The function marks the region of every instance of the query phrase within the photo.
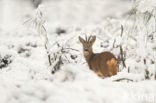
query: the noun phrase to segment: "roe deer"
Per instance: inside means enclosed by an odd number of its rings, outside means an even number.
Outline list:
[[[117,61],[115,56],[111,53],[106,51],[101,53],[93,53],[92,46],[96,39],[96,36],[89,36],[89,38],[86,37],[86,40],[85,40],[79,36],[79,41],[82,43],[83,47],[83,54],[88,65],[90,69],[94,71],[98,76],[103,77],[103,76],[105,77],[109,77],[113,75],[116,75],[117,73]]]

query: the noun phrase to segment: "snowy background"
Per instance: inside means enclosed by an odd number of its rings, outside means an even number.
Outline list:
[[[78,0],[42,0],[41,6],[43,15],[46,21],[44,25],[49,41],[49,51],[51,56],[52,66],[49,66],[46,51],[44,47],[44,37],[37,32],[29,19],[37,16],[34,13],[36,8],[32,2],[32,0],[0,0],[0,13],[1,11],[0,20],[0,103],[156,103],[156,23],[156,4],[155,0]],[[112,77],[103,79],[98,77],[93,71],[89,70],[82,53],[82,46],[78,39],[78,35],[83,37],[86,35],[96,35],[97,38],[93,47],[93,51],[96,53],[104,51],[112,51],[118,59],[118,74]],[[126,66],[124,69],[121,61],[120,46],[122,46]],[[127,78],[134,81],[124,80],[119,82],[113,81],[121,78]],[[123,33],[121,37],[121,25],[123,25]],[[55,69],[56,70],[54,74],[50,72]]]

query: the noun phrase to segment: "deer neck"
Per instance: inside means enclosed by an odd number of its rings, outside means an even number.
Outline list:
[[[90,59],[94,56],[94,53],[92,51],[88,54],[90,55],[84,55],[86,62],[89,64]]]

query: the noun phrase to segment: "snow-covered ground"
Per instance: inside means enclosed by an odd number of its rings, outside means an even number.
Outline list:
[[[43,1],[44,8],[43,12],[46,20],[45,27],[46,28],[50,45],[50,51],[53,65],[59,63],[54,59],[61,57],[60,70],[56,71],[55,74],[51,74],[52,67],[48,67],[48,61],[46,52],[44,48],[44,43],[42,37],[37,33],[31,30],[31,25],[25,25],[23,27],[23,22],[31,17],[35,9],[30,5],[31,1],[19,0],[0,0],[0,8],[2,8],[2,16],[0,16],[0,40],[0,103],[156,103],[156,83],[155,79],[156,67],[156,38],[154,18],[151,17],[148,23],[143,23],[142,16],[144,11],[140,11],[134,20],[133,16],[127,16],[133,4],[128,0],[50,0]],[[126,68],[123,69],[122,62],[119,63],[119,71],[117,75],[110,78],[101,79],[96,74],[89,69],[84,59],[82,52],[82,46],[78,39],[79,34],[83,38],[85,34],[90,35],[96,35],[97,38],[93,47],[94,52],[110,51],[118,57],[120,54],[120,44],[122,44],[123,50],[126,54],[125,58]],[[126,78],[134,80],[132,81],[125,80],[118,82],[113,81],[119,78]],[[123,37],[120,36],[121,31],[120,27],[122,23],[124,28]],[[139,6],[139,10],[144,7]],[[152,12],[154,16],[156,12]],[[148,20],[148,14],[146,17]],[[29,26],[29,29],[26,27]]]

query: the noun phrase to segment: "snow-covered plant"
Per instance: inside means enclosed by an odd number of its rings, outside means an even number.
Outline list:
[[[134,6],[128,18],[128,20],[126,24],[125,23],[125,28],[126,26],[129,28],[127,28],[125,33],[128,35],[126,39],[128,41],[132,41],[128,43],[127,44],[126,49],[130,51],[128,52],[127,53],[129,58],[127,58],[127,63],[129,62],[128,66],[131,68],[135,68],[133,72],[140,72],[144,71],[145,77],[145,79],[150,79],[154,77],[156,69],[155,67],[156,63],[156,53],[154,49],[155,46],[152,44],[156,43],[156,5],[156,1],[154,0],[136,0],[136,2],[134,2]]]
[[[2,69],[4,67],[8,66],[8,64],[10,64],[12,62],[11,57],[11,55],[7,55],[3,56],[0,55],[0,69]]]
[[[75,63],[75,59],[77,56],[71,54],[70,50],[78,51],[76,49],[68,48],[66,47],[67,43],[66,43],[63,45],[59,44],[59,42],[55,41],[54,41],[55,43],[51,45],[49,44],[48,35],[47,37],[47,32],[44,26],[45,20],[43,14],[43,7],[41,6],[39,6],[35,12],[34,17],[31,18],[24,23],[26,23],[30,24],[30,27],[34,29],[35,29],[35,30],[40,36],[44,42],[45,49],[48,57],[49,65],[50,69],[52,70],[52,74],[56,72],[55,71],[59,70],[62,64],[66,63],[70,63],[74,61]],[[67,37],[66,41],[69,41],[70,41]],[[63,32],[65,32],[64,30]]]
[[[65,43],[64,45],[61,45],[61,43],[57,42],[53,45],[51,52],[50,51],[52,64],[51,66],[52,70],[52,74],[56,73],[54,72],[60,69],[63,64],[73,63],[77,63],[78,62],[77,59],[78,55],[74,55],[73,52],[74,51],[78,52],[78,50],[72,48],[68,48],[67,45],[69,44]],[[67,41],[69,41],[68,39]]]
[[[43,6],[39,6],[36,10],[34,14],[34,17],[31,18],[24,23],[26,23],[31,24],[29,25],[33,28],[35,28],[36,32],[39,34],[42,39],[44,43],[44,45],[48,58],[49,66],[51,66],[52,65],[51,60],[49,46],[50,45],[49,42],[47,34],[47,32],[44,26],[45,20],[43,14]]]

